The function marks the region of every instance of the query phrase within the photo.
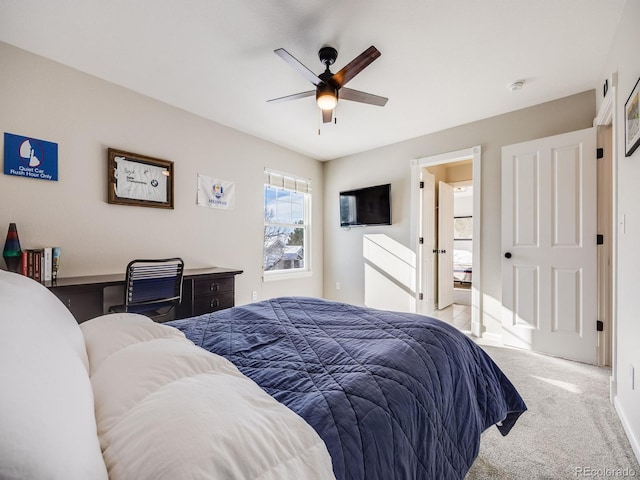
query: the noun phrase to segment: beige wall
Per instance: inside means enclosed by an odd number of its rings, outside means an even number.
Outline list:
[[[616,72],[618,77],[615,103],[617,110],[615,121],[616,134],[614,163],[617,174],[614,180],[617,185],[616,199],[617,203],[617,216],[614,220],[617,238],[616,248],[617,252],[617,297],[613,298],[617,306],[617,322],[614,328],[616,350],[614,358],[614,403],[633,446],[636,456],[640,459],[640,324],[638,317],[640,310],[640,296],[638,292],[640,265],[639,241],[640,237],[640,148],[630,157],[625,157],[624,106],[640,75],[640,64],[636,47],[640,44],[640,30],[637,25],[640,14],[640,2],[631,0],[626,3],[616,37],[613,43],[602,81]],[[602,104],[602,91],[598,85],[598,103]],[[632,376],[636,387],[632,388]]]
[[[370,233],[386,234],[410,250],[415,250],[415,242],[411,235],[411,160],[469,148],[479,144],[482,149],[481,191],[482,195],[481,215],[482,221],[482,268],[481,275],[484,305],[483,320],[489,332],[499,332],[501,292],[501,193],[501,148],[506,145],[591,127],[595,113],[595,95],[593,90],[547,103],[439,132],[385,147],[325,163],[325,211],[324,244],[325,248],[324,297],[362,305],[365,297],[364,286],[364,263],[362,253],[362,235]],[[339,228],[338,195],[339,191],[378,183],[392,182],[392,226],[356,228],[347,230]],[[340,290],[336,290],[336,283],[340,283]]]
[[[467,161],[453,164],[447,168],[447,183],[453,183],[467,181],[472,180],[473,176],[472,169],[472,163]]]
[[[16,221],[23,249],[54,245],[62,247],[61,277],[122,272],[130,258],[182,256],[188,268],[213,265],[243,269],[244,273],[237,277],[236,303],[248,303],[254,290],[260,298],[289,294],[322,296],[322,199],[323,183],[321,163],[133,92],[0,42],[0,130],[59,143],[59,181],[55,182],[0,175],[0,230],[5,233],[9,223]],[[261,282],[262,262],[263,171],[265,167],[311,178],[314,192],[313,213],[313,275],[296,281]],[[175,210],[113,205],[106,203],[107,147],[175,161]],[[195,206],[197,173],[236,182],[236,207],[231,212]]]

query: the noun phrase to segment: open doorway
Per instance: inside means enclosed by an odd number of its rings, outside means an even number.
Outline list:
[[[417,280],[417,312],[431,316],[451,316],[466,309],[467,320],[465,329],[477,336],[481,336],[481,316],[480,233],[480,168],[481,148],[477,146],[472,148],[419,159],[412,162],[412,174],[416,187],[413,193],[414,214],[412,215],[413,227],[416,236]],[[466,234],[470,239],[463,240],[469,253],[459,255],[471,261],[467,268],[469,276],[456,283],[454,279],[454,262],[455,244],[460,245],[461,241],[454,241],[455,216],[471,218],[457,220],[462,228],[470,228],[471,232]],[[453,190],[464,191],[468,196],[468,206],[472,214],[454,214]],[[435,200],[436,185],[440,196],[440,190],[451,192],[451,206]],[[441,232],[449,232],[450,240],[439,239]],[[445,226],[439,228],[436,223],[439,217]],[[450,303],[457,305],[443,313]],[[450,208],[450,212],[443,215]]]
[[[433,202],[424,198],[431,193],[425,191],[423,197],[425,201],[423,218],[425,223],[435,223],[435,252],[436,274],[434,280],[437,285],[435,292],[435,308],[429,315],[443,320],[465,331],[471,331],[471,289],[473,274],[473,184],[472,158],[468,158],[424,168],[433,177],[435,186],[435,198]]]
[[[471,306],[471,289],[473,273],[473,179],[462,181],[458,181],[452,184],[454,194],[453,209],[453,284],[454,291],[453,304]],[[471,170],[471,164],[468,169]]]

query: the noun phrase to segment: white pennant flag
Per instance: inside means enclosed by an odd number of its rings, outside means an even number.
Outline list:
[[[198,174],[197,203],[198,206],[223,209],[233,209],[235,201],[235,183],[210,177],[204,175]]]

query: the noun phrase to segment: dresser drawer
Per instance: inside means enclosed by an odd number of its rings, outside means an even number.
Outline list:
[[[227,277],[221,277],[201,279],[195,279],[193,286],[195,299],[196,298],[204,296],[209,296],[221,292],[234,292],[234,276],[229,276]]]
[[[193,315],[196,316],[227,308],[230,308],[234,306],[234,291],[229,292],[222,292],[214,295],[206,296],[195,296],[193,304]]]

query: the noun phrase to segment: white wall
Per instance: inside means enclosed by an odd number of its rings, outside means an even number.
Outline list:
[[[463,216],[473,216],[473,198],[470,192],[464,192],[464,194],[454,193],[454,217]]]
[[[60,276],[75,276],[123,272],[128,261],[137,257],[182,256],[188,268],[215,265],[245,270],[237,279],[236,303],[248,303],[254,290],[260,299],[287,294],[322,296],[322,256],[323,176],[321,163],[266,142],[0,42],[0,133],[8,132],[59,143],[59,182],[50,182],[0,174],[0,234],[3,241],[9,222],[17,222],[22,249],[53,245],[62,247]],[[313,183],[313,275],[302,280],[262,283],[263,167],[311,178]],[[175,172],[175,210],[170,210],[107,204],[107,151],[109,147],[173,161]],[[237,183],[236,208],[231,211],[215,210],[195,206],[197,172]],[[2,134],[0,148],[4,151]]]
[[[467,192],[459,193],[454,192],[454,217],[462,217],[473,216],[473,197],[472,192],[468,191]],[[459,250],[473,251],[473,239],[465,240],[456,240],[454,232],[454,249]]]
[[[638,292],[640,265],[639,241],[640,237],[640,148],[630,157],[625,157],[624,106],[636,82],[640,76],[640,62],[638,54],[638,45],[640,45],[640,30],[637,25],[640,18],[640,2],[631,0],[626,4],[616,36],[614,40],[607,64],[603,72],[603,81],[617,71],[618,79],[616,106],[617,110],[616,124],[617,132],[616,147],[617,151],[614,161],[617,165],[617,194],[618,212],[617,231],[617,332],[616,330],[617,353],[614,359],[614,376],[617,380],[615,387],[616,394],[614,402],[632,443],[637,457],[640,459],[640,324],[639,318],[640,300]],[[602,103],[602,90],[598,88],[598,102]],[[635,388],[632,388],[632,367],[635,375]]]
[[[415,250],[415,239],[410,238],[411,217],[410,190],[410,160],[463,149],[478,145],[482,146],[482,203],[481,207],[482,227],[482,277],[484,309],[482,317],[488,332],[499,333],[501,292],[501,193],[501,146],[591,127],[595,113],[595,95],[593,90],[551,102],[446,130],[407,141],[325,163],[325,213],[324,244],[325,248],[324,297],[362,305],[365,297],[364,286],[364,265],[362,247],[362,235],[366,233],[385,234],[411,250]],[[339,228],[338,193],[342,190],[377,184],[392,182],[392,225],[346,230]],[[340,290],[335,290],[336,282],[340,282]]]

